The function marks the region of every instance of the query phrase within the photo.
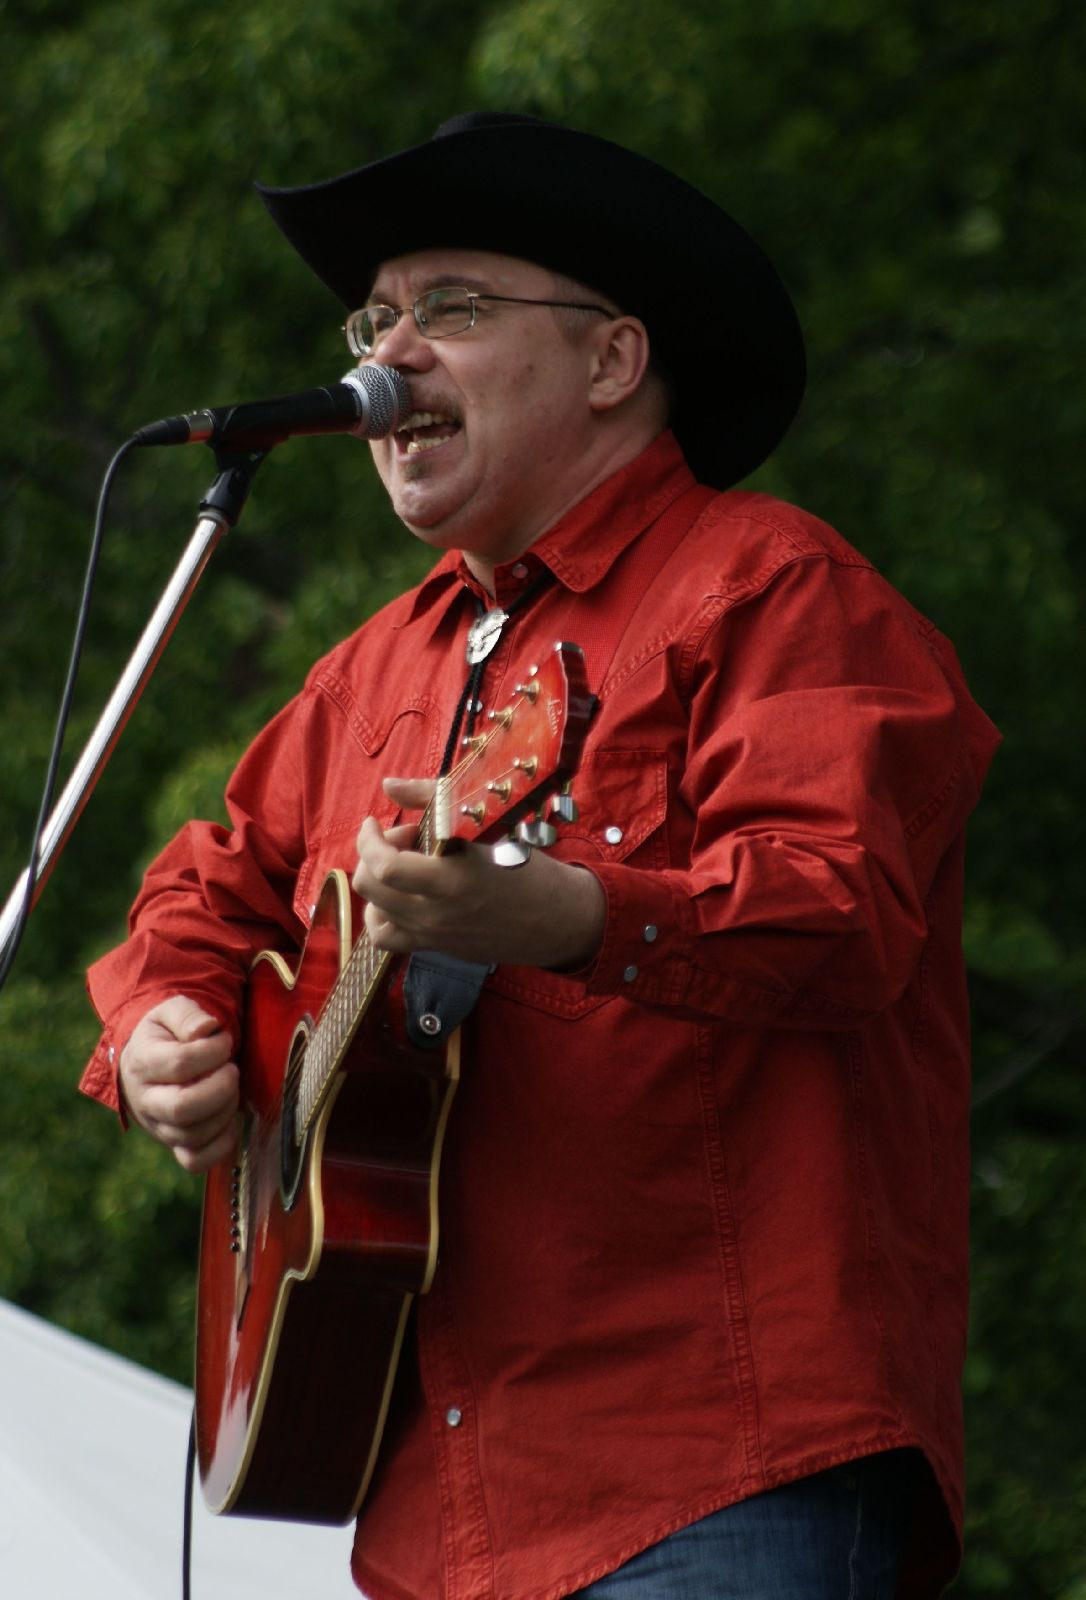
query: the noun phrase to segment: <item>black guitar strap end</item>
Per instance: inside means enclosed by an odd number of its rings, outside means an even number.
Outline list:
[[[466,962],[438,952],[415,952],[410,958],[404,978],[403,992],[408,1037],[415,1046],[431,1049],[443,1046],[472,1010],[486,979],[494,969],[494,965]]]

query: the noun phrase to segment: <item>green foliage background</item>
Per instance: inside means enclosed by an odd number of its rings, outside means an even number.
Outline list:
[[[322,177],[426,137],[446,115],[477,105],[536,111],[611,136],[675,167],[731,208],[767,247],[794,291],[811,343],[811,386],[799,424],[756,482],[831,519],[954,638],[978,696],[1007,736],[973,835],[967,940],[977,1031],[974,1329],[968,1373],[970,1513],[961,1596],[1086,1598],[1086,1414],[1082,1378],[1086,1237],[1083,1058],[1082,629],[1086,218],[1086,26],[1081,9],[1053,0],[596,0],[307,0],[240,0],[209,12],[146,0],[0,0],[0,374],[7,412],[0,436],[3,893],[23,863],[78,597],[98,480],[111,451],[134,426],[167,412],[324,382],[345,370],[336,307],[275,236],[249,186]],[[242,525],[221,546],[38,909],[0,1013],[0,1294],[176,1376],[188,1376],[197,1190],[164,1154],[73,1094],[73,1080],[96,1035],[80,986],[83,967],[118,938],[144,862],[188,814],[217,814],[222,780],[255,727],[296,687],[309,662],[427,564],[386,512],[358,445],[335,438],[284,445],[263,469]],[[189,533],[214,464],[204,451],[140,454],[125,466],[115,495],[70,747],[80,749]],[[667,281],[659,286],[697,339],[698,308]]]

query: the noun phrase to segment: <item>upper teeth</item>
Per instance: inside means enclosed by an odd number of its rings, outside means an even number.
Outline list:
[[[453,420],[442,413],[414,412],[407,417],[398,427],[397,432],[407,432],[416,428],[441,423],[448,423]]]

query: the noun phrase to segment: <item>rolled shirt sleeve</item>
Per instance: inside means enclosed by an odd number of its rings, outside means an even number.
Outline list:
[[[855,1026],[895,1000],[909,979],[927,934],[927,898],[940,862],[972,810],[996,736],[966,693],[950,646],[869,568],[822,560],[794,562],[738,608],[723,603],[691,652],[689,736],[671,800],[694,819],[689,868],[659,871],[591,861],[607,899],[606,931],[598,957],[586,977],[586,990],[744,1025]]]

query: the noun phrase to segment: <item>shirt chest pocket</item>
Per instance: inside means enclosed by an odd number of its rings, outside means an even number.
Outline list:
[[[628,864],[632,869],[661,870],[671,865],[668,832],[668,775],[665,754],[657,750],[597,749],[585,755],[572,784],[578,815],[575,821],[558,824],[559,838],[547,853],[569,863],[589,867],[606,862]],[[587,996],[577,979],[538,969],[500,966],[486,987],[526,1006],[560,1017],[575,1019],[611,1002],[607,997]]]
[[[596,862],[622,862],[659,871],[671,865],[667,830],[668,798],[667,767],[664,752],[651,750],[597,749],[586,756],[574,778],[572,788],[578,815],[574,821],[559,825],[559,838],[550,853],[558,858],[591,867]]]

